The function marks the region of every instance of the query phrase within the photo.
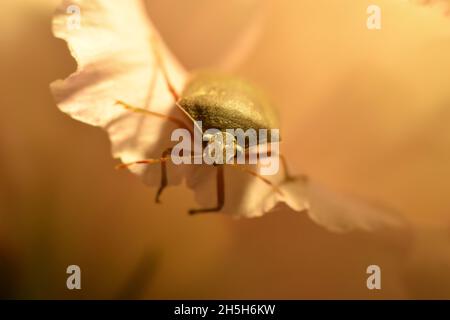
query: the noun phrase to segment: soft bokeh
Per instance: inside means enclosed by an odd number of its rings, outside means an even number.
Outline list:
[[[153,204],[154,192],[129,173],[115,171],[107,136],[103,131],[72,120],[57,109],[48,89],[49,83],[74,71],[76,66],[63,41],[53,38],[50,29],[51,15],[59,1],[22,0],[8,3],[0,15],[1,35],[0,184],[0,297],[22,298],[450,298],[450,263],[448,222],[450,207],[447,192],[450,186],[449,80],[450,50],[448,43],[450,24],[441,11],[400,1],[378,1],[383,9],[383,29],[378,33],[365,29],[367,1],[270,1],[263,31],[248,57],[236,72],[257,81],[269,92],[280,107],[289,146],[285,150],[300,168],[328,186],[392,205],[414,221],[413,229],[392,232],[333,234],[312,223],[307,216],[282,209],[257,219],[234,220],[222,215],[188,216],[184,210],[194,205],[192,194],[182,187],[168,190],[163,205]],[[212,66],[223,58],[221,54],[247,24],[246,17],[257,8],[257,1],[168,0],[148,2],[150,16],[173,51],[189,69]],[[82,273],[82,291],[66,290],[66,267],[71,264],[81,265]],[[369,291],[366,287],[366,269],[371,263],[382,267],[382,291]]]

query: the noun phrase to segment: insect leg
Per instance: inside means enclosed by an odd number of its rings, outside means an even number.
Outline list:
[[[166,119],[172,122],[178,126],[186,129],[189,130],[192,135],[193,135],[192,129],[181,120],[177,118],[172,116],[159,113],[142,108],[132,106],[122,101],[117,100],[119,101],[116,101],[116,105],[120,105],[126,109],[132,112],[145,114],[145,115],[158,117]]]
[[[216,166],[216,181],[217,187],[216,185],[217,197],[217,206],[210,208],[196,209],[192,209],[188,211],[190,215],[191,214],[201,213],[214,212],[220,211],[223,207],[225,200],[225,196],[224,175],[224,170],[223,165],[220,165]]]
[[[279,153],[277,153],[280,159],[283,168],[284,174],[284,180],[287,181],[291,181],[299,179],[305,179],[306,181],[307,177],[304,175],[291,175],[291,174],[288,167],[287,161],[285,156]],[[250,156],[250,150],[247,148],[245,151],[245,160],[248,161]],[[270,157],[272,154],[272,152],[269,144],[268,148],[267,153],[266,155]],[[258,159],[260,159],[261,155],[260,153],[256,153],[257,160]]]
[[[288,168],[287,161],[285,156],[281,154],[279,154],[280,159],[284,170],[285,181],[303,180],[305,181],[308,179],[307,176],[302,174],[298,175],[291,175],[289,170]]]
[[[236,164],[230,164],[233,166],[237,167],[243,171],[259,179],[268,185],[272,187],[275,191],[281,195],[282,195],[282,193],[280,189],[273,182],[256,172],[244,167],[239,166]],[[277,153],[281,160],[282,166],[283,166],[284,176],[284,181],[290,181],[295,180],[298,178],[290,175],[288,169],[286,160],[284,156],[278,153]],[[245,160],[249,162],[250,156],[250,149],[247,148],[245,151]],[[272,152],[269,144],[267,152],[266,150],[266,155],[270,157],[272,154]],[[256,156],[258,160],[264,155],[257,153],[256,152]]]
[[[158,158],[144,159],[135,161],[127,163],[123,163],[116,166],[116,169],[123,169],[129,167],[133,165],[140,164],[151,164],[162,163],[167,161],[171,158],[167,156],[165,157]]]
[[[156,203],[160,203],[160,199],[159,199],[168,182],[167,177],[167,161],[170,159],[169,154],[171,153],[172,149],[173,148],[167,148],[167,149],[163,151],[161,158],[140,160],[129,163],[123,164],[118,165],[116,168],[120,169],[128,167],[135,164],[151,164],[160,163],[161,165],[161,179],[160,186],[156,194],[155,201]]]
[[[244,167],[240,166],[236,164],[228,164],[239,169],[246,173],[251,175],[259,179],[266,184],[273,188],[275,192],[280,193],[278,194],[283,195],[282,191],[271,181],[258,173],[254,171]]]
[[[168,182],[167,175],[167,161],[170,160],[170,154],[173,148],[173,147],[165,149],[160,158],[146,159],[136,161],[128,163],[124,163],[116,166],[117,169],[121,169],[126,168],[133,165],[140,164],[152,164],[161,163],[161,179],[160,186],[156,194],[155,201],[156,203],[160,203],[160,197],[163,191],[167,186]],[[191,159],[195,159],[197,156],[191,154]]]
[[[156,194],[155,201],[156,203],[160,203],[160,199],[159,199],[163,191],[167,185],[167,166],[166,161],[161,161],[161,181],[160,186]],[[167,158],[170,153],[171,153],[172,149],[173,148],[168,148],[162,153],[162,157],[160,158]]]

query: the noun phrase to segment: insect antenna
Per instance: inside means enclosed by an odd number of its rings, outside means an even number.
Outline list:
[[[125,163],[120,164],[115,167],[117,169],[122,169],[127,168],[134,165],[141,164],[149,164],[147,165],[162,163],[162,162],[166,162],[172,158],[169,156],[163,156],[165,157],[156,158],[152,158],[139,160],[131,162]],[[201,155],[192,155],[188,157],[192,160],[204,157]]]
[[[285,181],[289,181],[296,180],[298,177],[290,173],[289,166],[288,166],[286,157],[283,154],[277,153],[280,159],[284,172],[284,179]],[[250,157],[250,152],[251,152],[249,148],[248,147],[245,151],[245,157],[246,161],[248,161]],[[270,156],[272,155],[271,146],[270,144],[266,146],[267,150],[267,154],[265,156],[271,157]],[[257,160],[258,159],[262,157],[261,153],[256,153]]]
[[[160,70],[162,74],[168,90],[172,96],[175,104],[179,110],[180,110],[193,122],[195,127],[202,132],[201,128],[200,128],[195,120],[179,103],[180,99],[180,95],[178,93],[170,80],[169,76],[160,52],[158,40],[156,34],[152,34],[150,37],[151,45],[155,59]]]
[[[191,129],[184,121],[172,116],[159,113],[142,108],[132,106],[122,101],[118,100],[117,99],[116,104],[116,105],[120,105],[126,109],[133,112],[137,113],[141,113],[150,116],[155,116],[157,117],[166,119],[172,122],[178,126],[186,129],[193,135],[192,127]]]
[[[233,167],[235,167],[246,173],[251,175],[259,179],[263,182],[268,185],[274,189],[274,191],[283,196],[285,196],[284,195],[280,188],[271,181],[255,171],[249,169],[237,164],[229,164]]]

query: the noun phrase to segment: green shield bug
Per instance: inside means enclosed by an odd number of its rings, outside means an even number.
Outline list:
[[[194,130],[200,129],[204,140],[203,145],[205,149],[218,138],[228,142],[221,145],[222,151],[225,157],[226,150],[232,149],[230,157],[235,158],[239,155],[246,155],[252,146],[249,140],[239,143],[234,136],[230,137],[227,130],[242,129],[245,133],[248,129],[257,131],[263,129],[269,133],[264,140],[258,139],[256,146],[267,143],[278,142],[278,136],[274,138],[271,133],[271,129],[279,128],[276,110],[270,102],[260,90],[253,85],[239,78],[212,72],[201,72],[192,75],[181,94],[176,91],[171,83],[157,48],[156,40],[152,39],[155,57],[158,65],[163,75],[168,89],[174,99],[174,103],[193,123]],[[189,214],[204,212],[216,212],[221,210],[225,202],[224,171],[223,166],[230,163],[213,163],[216,168],[216,179],[217,205],[210,208],[190,209]],[[161,158],[155,159],[146,159],[119,165],[119,169],[135,164],[148,164],[161,163],[161,182],[154,201],[159,202],[161,194],[168,183],[166,162],[170,160],[171,147],[162,152]],[[117,101],[118,104],[131,111],[163,118],[173,122],[179,127],[185,128],[193,135],[193,129],[186,126],[185,122],[173,117],[130,105],[121,101]],[[243,171],[259,179],[273,188],[276,192],[281,193],[280,189],[268,179],[256,172],[240,166]],[[286,180],[295,179],[288,174],[285,158],[278,154],[281,160]],[[218,130],[216,134],[205,135],[208,129]],[[202,124],[201,129],[196,125],[199,120]]]

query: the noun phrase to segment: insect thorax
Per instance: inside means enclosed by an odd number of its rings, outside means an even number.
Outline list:
[[[207,72],[203,72],[194,75],[187,85],[181,96],[180,104],[195,121],[202,121],[202,129],[205,131],[209,129],[217,129],[224,132],[228,129],[241,129],[245,131],[252,129],[258,132],[261,129],[268,129],[267,142],[272,141],[270,129],[278,129],[278,118],[275,110],[271,103],[260,90],[249,83],[239,78]],[[259,144],[267,141],[258,141]]]

